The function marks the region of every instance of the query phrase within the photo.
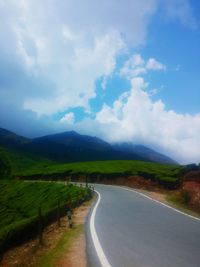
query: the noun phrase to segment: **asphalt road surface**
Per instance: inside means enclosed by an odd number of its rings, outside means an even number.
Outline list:
[[[124,188],[111,186],[95,185],[95,189],[100,193],[97,201],[91,211],[86,224],[87,240],[87,249],[89,266],[94,267],[153,267],[200,267],[200,220],[196,220],[151,200],[135,192],[126,190]]]

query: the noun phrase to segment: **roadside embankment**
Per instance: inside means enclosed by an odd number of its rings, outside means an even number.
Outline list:
[[[71,210],[80,205],[85,201],[91,198],[91,190],[88,188],[79,187],[72,185],[66,185],[59,183],[52,183],[44,182],[46,183],[34,182],[13,181],[2,180],[0,183],[0,253],[2,255],[4,251],[14,246],[16,246],[38,235],[40,238],[40,243],[42,243],[42,237],[44,228],[51,224],[52,222],[59,221],[60,217],[66,215],[67,211]]]
[[[81,206],[74,209],[73,216],[73,229],[69,228],[67,218],[66,216],[62,217],[60,223],[60,227],[58,227],[57,222],[50,225],[44,230],[43,239],[43,245],[39,244],[38,240],[39,239],[35,238],[21,245],[11,249],[6,252],[0,265],[2,267],[46,267],[86,267],[87,263],[85,243],[84,224],[89,209],[93,200],[89,200],[91,201],[84,202]]]

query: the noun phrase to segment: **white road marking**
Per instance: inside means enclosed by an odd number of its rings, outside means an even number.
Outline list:
[[[90,220],[90,229],[91,235],[96,252],[102,267],[112,267],[107,258],[100,243],[99,239],[96,232],[95,225],[95,219],[96,211],[101,200],[101,196],[99,192],[97,190],[93,190],[97,193],[98,197],[98,199],[93,209],[92,214]],[[176,212],[191,218],[195,220],[200,221],[200,218],[195,217],[170,206],[152,198],[144,194],[133,189],[130,189],[123,187],[120,186],[120,188],[128,191],[133,192],[142,196],[150,200],[168,208]],[[118,187],[119,189],[119,186],[112,186],[111,184],[111,187]]]
[[[96,211],[101,199],[101,196],[99,192],[95,190],[98,196],[98,199],[93,209],[92,214],[90,220],[90,230],[92,238],[96,252],[102,266],[103,267],[112,267],[105,255],[104,251],[103,250],[96,232],[95,225],[95,219]]]
[[[129,189],[124,187],[120,187],[123,188],[125,190],[132,192],[134,192],[146,198],[151,200],[164,206],[170,209],[174,210],[174,211],[186,216],[196,220],[199,221],[200,221],[200,218],[193,216],[181,211],[166,204],[152,198],[144,194],[133,189]]]

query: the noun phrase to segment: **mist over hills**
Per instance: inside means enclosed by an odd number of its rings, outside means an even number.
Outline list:
[[[113,145],[114,148],[119,151],[123,151],[129,153],[133,153],[137,154],[137,155],[145,158],[149,161],[161,163],[166,164],[178,164],[176,161],[167,156],[157,152],[143,145],[139,144],[134,144],[127,142],[124,143],[117,143]]]
[[[60,162],[74,162],[85,161],[108,160],[138,160],[155,162],[167,164],[178,164],[174,160],[166,156],[146,147],[142,145],[134,145],[130,143],[120,143],[112,145],[96,137],[92,137],[87,135],[82,135],[74,131],[65,132],[56,134],[48,135],[42,137],[31,139],[21,136],[0,127],[0,146],[8,149],[15,150],[32,154],[52,160]]]

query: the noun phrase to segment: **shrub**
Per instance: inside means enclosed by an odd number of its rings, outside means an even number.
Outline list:
[[[4,154],[1,150],[0,152],[0,179],[6,179],[11,177],[11,166],[8,159],[5,154],[5,152]]]
[[[190,200],[190,196],[189,192],[185,191],[181,191],[183,192],[181,193],[182,199],[184,204],[189,204]]]

